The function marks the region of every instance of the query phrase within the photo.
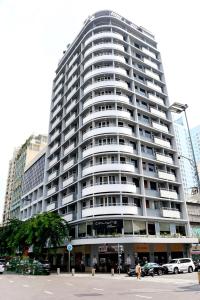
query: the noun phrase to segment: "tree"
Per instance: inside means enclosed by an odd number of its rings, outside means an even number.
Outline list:
[[[53,213],[49,212],[51,213],[45,213],[38,215],[34,218],[30,219],[31,223],[31,229],[29,232],[29,242],[30,240],[32,247],[33,245],[33,252],[36,254],[41,254],[45,247],[46,248],[55,247],[59,246],[64,243],[64,240],[69,237],[69,226],[67,222],[57,214]]]
[[[45,248],[56,247],[60,246],[69,235],[69,227],[68,223],[57,214],[52,212],[40,214],[26,221],[22,221],[15,219],[10,220],[7,225],[0,228],[0,247],[4,253],[11,254],[16,253],[16,251],[22,252],[24,256],[27,255],[29,247],[31,246],[33,247],[33,251],[36,256],[40,255]]]

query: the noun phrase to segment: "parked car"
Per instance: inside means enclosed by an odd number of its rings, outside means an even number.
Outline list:
[[[40,260],[39,262],[38,260],[38,265],[39,269],[41,272],[42,273],[48,275],[50,274],[50,265],[49,261],[45,260]]]
[[[178,259],[174,259],[170,260],[168,264],[164,264],[162,267],[164,268],[166,274],[167,273],[172,273],[177,274],[185,271],[191,273],[195,270],[195,266],[193,260],[190,258],[176,258]]]
[[[0,258],[0,264],[4,265],[4,268],[6,264],[6,260],[4,258]]]
[[[128,276],[132,277],[135,276],[136,276],[135,269],[136,268],[132,266],[132,268],[131,266],[127,272]]]
[[[5,269],[4,265],[1,263],[0,264],[0,274],[4,274],[3,273]]]
[[[194,261],[195,269],[195,271],[200,271],[200,261],[198,260],[196,261]]]
[[[145,265],[141,267],[141,275],[142,277],[147,276],[154,276],[156,273],[156,275],[160,275],[164,274],[164,268],[160,265],[156,263],[146,263]],[[132,277],[132,276],[136,276],[135,269],[134,267],[131,267],[127,273],[128,275]]]
[[[146,263],[142,268],[142,276],[146,276],[150,275],[152,276],[156,275],[160,275],[164,274],[164,268],[160,265],[156,263]]]

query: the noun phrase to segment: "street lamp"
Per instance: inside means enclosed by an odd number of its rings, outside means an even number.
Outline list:
[[[191,146],[192,152],[193,160],[190,159],[181,155],[181,156],[177,157],[180,159],[180,157],[183,157],[189,160],[191,164],[192,161],[192,166],[194,167],[195,173],[196,178],[198,187],[198,193],[200,193],[200,182],[197,165],[195,157],[195,155],[192,140],[189,127],[186,111],[186,110],[188,107],[188,105],[187,104],[183,104],[176,102],[173,103],[173,104],[168,107],[169,111],[180,114],[180,113],[184,112],[185,119],[186,121],[187,129]]]

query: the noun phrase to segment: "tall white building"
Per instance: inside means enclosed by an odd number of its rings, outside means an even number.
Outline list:
[[[44,211],[56,211],[71,224],[71,235],[74,248],[72,253],[73,263],[76,267],[83,260],[87,269],[97,262],[98,270],[108,270],[117,264],[119,251],[123,254],[120,258],[123,266],[130,260],[132,264],[135,259],[164,262],[170,257],[188,256],[190,244],[196,240],[189,237],[189,229],[187,212],[181,180],[171,114],[168,110],[169,103],[160,54],[154,36],[147,30],[134,24],[112,11],[100,11],[88,18],[80,32],[64,54],[58,65],[54,81],[50,117],[48,146],[46,164]],[[63,255],[67,251],[63,247]]]

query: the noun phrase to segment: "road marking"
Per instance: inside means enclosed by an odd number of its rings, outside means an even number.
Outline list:
[[[93,288],[94,290],[103,291],[104,291],[104,289],[98,288]]]
[[[50,282],[53,280],[49,279],[46,281]]]
[[[148,296],[138,295],[134,295],[137,297],[148,299],[152,299],[152,297]]]
[[[64,283],[69,286],[73,286],[73,284],[68,282]]]
[[[14,283],[14,281],[10,280],[9,281],[10,283]]]
[[[24,284],[24,285],[22,286],[26,288],[30,286],[26,284]]]
[[[46,290],[45,289],[44,293],[51,295],[54,293]]]

